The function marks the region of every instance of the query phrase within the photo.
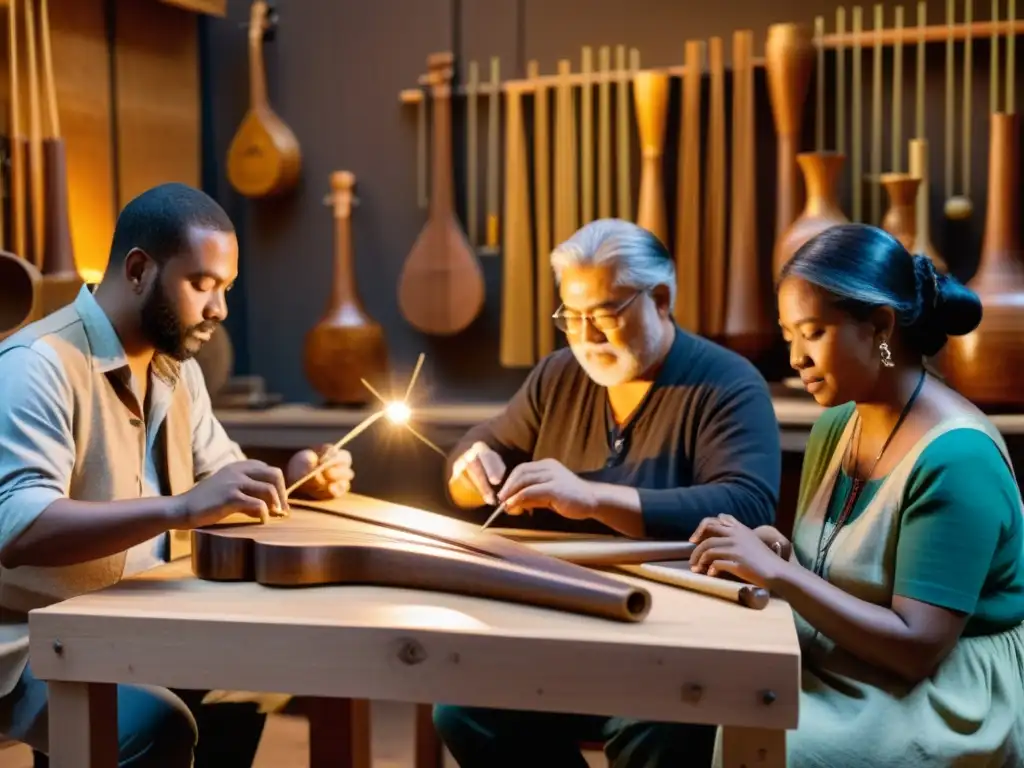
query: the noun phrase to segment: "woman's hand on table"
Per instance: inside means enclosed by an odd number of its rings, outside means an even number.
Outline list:
[[[753,530],[730,515],[725,514],[710,518],[704,518],[689,540],[697,545],[691,555],[690,562],[692,571],[713,576],[723,573],[728,573],[752,584],[769,588],[789,565],[788,551],[791,547],[788,541],[771,526],[763,526]]]

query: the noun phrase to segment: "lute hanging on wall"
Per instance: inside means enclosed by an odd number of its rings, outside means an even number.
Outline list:
[[[266,0],[255,0],[251,7],[248,35],[249,55],[250,105],[230,144],[227,161],[227,173],[230,184],[241,194],[251,198],[259,198],[282,194],[293,189],[299,179],[302,163],[301,151],[297,139],[291,130],[269,105],[267,94],[262,45],[264,41],[272,39],[276,23],[276,14]]]
[[[429,73],[427,78],[433,98],[433,147],[428,218],[403,266],[398,287],[400,312],[411,325],[424,333],[445,336],[461,332],[479,315],[486,297],[482,269],[455,214],[452,164],[451,101],[453,56],[450,52],[432,55],[428,60]]]

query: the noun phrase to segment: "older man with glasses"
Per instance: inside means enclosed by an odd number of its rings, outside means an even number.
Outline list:
[[[638,538],[686,540],[703,518],[728,512],[751,528],[774,522],[782,464],[779,431],[766,381],[751,364],[735,353],[680,328],[672,318],[677,289],[674,262],[664,245],[648,231],[623,220],[598,220],[584,227],[550,255],[562,303],[552,320],[565,334],[569,348],[556,350],[536,366],[502,412],[467,433],[453,452],[447,489],[453,501],[463,509],[500,505],[530,528],[612,533]],[[715,735],[712,726],[646,723],[606,717],[504,711],[439,705],[433,722],[461,768],[512,766],[586,767],[578,745],[583,741],[604,743],[611,768],[710,765]]]

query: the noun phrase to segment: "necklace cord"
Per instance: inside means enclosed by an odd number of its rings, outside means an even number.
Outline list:
[[[813,570],[818,576],[822,576],[826,560],[830,550],[842,527],[847,521],[865,484],[870,478],[889,445],[909,413],[922,388],[928,372],[923,370],[914,391],[904,406],[896,423],[883,444],[870,469],[863,479],[859,477],[854,478],[851,489],[847,496],[842,510],[824,546],[822,545],[827,519],[823,519],[818,544],[818,550]],[[860,432],[858,426],[858,445]],[[845,450],[849,451],[850,442]]]

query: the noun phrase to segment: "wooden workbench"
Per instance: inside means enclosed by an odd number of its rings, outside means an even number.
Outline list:
[[[280,590],[249,583],[211,583],[193,578],[187,561],[179,561],[105,589],[30,613],[32,666],[36,676],[49,681],[52,768],[113,768],[116,754],[116,683],[148,684],[187,689],[224,689],[291,693],[304,696],[448,703],[557,712],[595,713],[656,720],[722,724],[726,766],[785,766],[785,731],[798,725],[799,651],[791,609],[776,599],[762,612],[646,581],[654,606],[644,623],[628,624],[533,607],[443,593],[374,587],[327,587]]]

